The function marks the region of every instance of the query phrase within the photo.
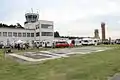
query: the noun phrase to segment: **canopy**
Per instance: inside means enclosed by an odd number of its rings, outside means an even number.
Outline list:
[[[21,43],[26,43],[21,40],[19,40],[14,43],[20,44]]]

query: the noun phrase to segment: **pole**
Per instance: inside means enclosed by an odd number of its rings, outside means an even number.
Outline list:
[[[32,14],[33,12],[33,8],[31,8]]]
[[[41,25],[39,21],[39,42],[40,42],[41,30],[40,32]]]
[[[6,57],[6,45],[4,48],[4,60]]]

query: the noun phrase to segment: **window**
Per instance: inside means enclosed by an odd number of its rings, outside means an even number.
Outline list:
[[[91,42],[92,42],[92,40],[88,40]]]
[[[39,42],[36,43],[39,44]]]
[[[31,33],[31,37],[34,37],[34,33]]]
[[[28,18],[31,19],[32,17],[32,15],[29,15]]]
[[[42,32],[42,36],[53,36],[53,32]]]
[[[22,34],[20,33],[18,33],[18,37],[22,37]]]
[[[88,40],[84,40],[84,42],[88,42]]]
[[[0,31],[0,35],[1,37],[1,33]]]
[[[13,36],[16,37],[17,37],[17,32],[13,32]]]
[[[30,37],[30,33],[27,33],[27,37]]]
[[[58,44],[67,44],[67,42],[61,41],[63,42],[59,41],[55,43]]]
[[[36,35],[36,37],[40,36],[39,32],[37,32]]]
[[[7,32],[3,32],[3,36],[7,37]]]
[[[11,37],[12,37],[12,32],[8,32],[8,36]]]
[[[45,24],[41,24],[41,28],[45,28],[52,29],[53,27],[53,25]]]
[[[23,33],[23,37],[26,37],[26,33]]]
[[[39,29],[39,25],[40,24],[36,25],[36,29]]]
[[[95,39],[94,42],[97,42]]]

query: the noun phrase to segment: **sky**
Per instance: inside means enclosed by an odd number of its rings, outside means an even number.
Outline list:
[[[101,22],[105,22],[106,24],[106,34],[108,39],[110,37],[114,39],[116,38],[120,38],[120,0],[0,0],[0,23],[10,24],[14,24],[19,23],[23,26],[24,26],[25,18],[25,13],[31,12],[31,8],[33,8],[34,13],[39,12],[40,17],[38,18],[41,20],[45,20],[54,21],[54,31],[58,31],[59,32],[61,36],[87,36],[85,37],[92,36],[90,37],[94,36],[94,29],[99,29],[100,36],[101,38],[101,26],[100,28]]]

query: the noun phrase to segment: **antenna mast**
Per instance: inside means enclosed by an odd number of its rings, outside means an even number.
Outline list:
[[[32,14],[33,12],[33,8],[31,8]]]
[[[37,14],[39,14],[39,10],[37,8]]]

